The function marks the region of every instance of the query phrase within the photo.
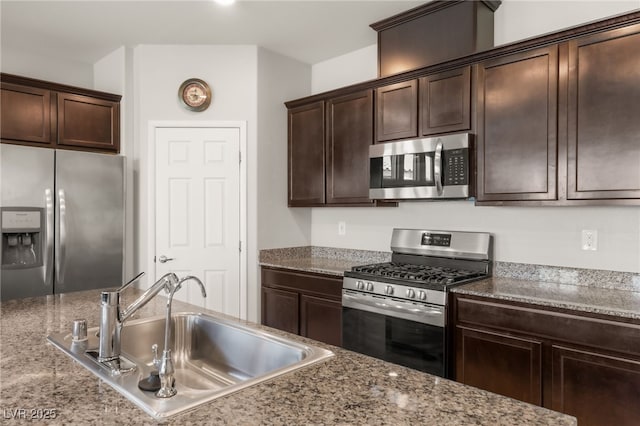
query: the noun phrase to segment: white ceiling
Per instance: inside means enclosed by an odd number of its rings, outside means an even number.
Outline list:
[[[120,46],[135,46],[139,44],[245,44],[258,45],[309,64],[313,64],[376,43],[376,34],[369,24],[422,4],[427,1],[382,0],[324,1],[300,0],[271,1],[267,0],[240,0],[231,6],[221,6],[209,0],[191,1],[185,0],[163,1],[82,0],[62,1],[0,0],[1,48],[92,64]]]

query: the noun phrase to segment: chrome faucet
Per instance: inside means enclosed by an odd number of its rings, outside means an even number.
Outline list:
[[[163,289],[168,293],[173,294],[174,286],[180,283],[177,276],[173,273],[169,273],[160,278],[153,286],[148,289],[126,309],[122,310],[120,306],[120,294],[124,290],[145,273],[141,273],[133,279],[121,287],[114,291],[103,291],[101,294],[101,316],[99,332],[99,350],[98,361],[105,363],[119,360],[121,353],[121,333],[124,322],[134,313],[145,305]]]
[[[161,384],[161,388],[157,391],[156,396],[162,398],[168,398],[176,395],[177,391],[175,387],[175,381],[174,376],[175,370],[172,362],[170,345],[171,335],[171,308],[174,294],[181,288],[183,283],[187,281],[192,280],[199,284],[203,298],[207,297],[205,288],[202,282],[196,276],[186,276],[178,281],[178,282],[171,290],[167,300],[166,311],[165,334],[164,348],[161,362],[159,370],[159,376]]]

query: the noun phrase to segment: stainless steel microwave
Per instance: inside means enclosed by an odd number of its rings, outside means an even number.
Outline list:
[[[473,196],[471,159],[472,137],[469,132],[435,137],[384,143],[370,146],[369,152],[370,164],[370,178],[369,195],[371,199],[399,200],[432,199],[465,199]]]

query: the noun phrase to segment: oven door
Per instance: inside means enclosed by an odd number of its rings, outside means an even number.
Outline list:
[[[343,290],[342,335],[344,348],[380,359],[432,374],[445,377],[445,345],[444,306],[415,303],[345,290]]]

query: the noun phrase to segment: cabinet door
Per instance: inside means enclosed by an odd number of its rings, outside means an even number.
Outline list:
[[[568,130],[567,199],[611,199],[640,198],[640,24],[569,41]]]
[[[373,142],[373,98],[371,89],[334,99],[327,102],[327,152],[326,189],[327,203],[371,203],[369,196],[369,147]]]
[[[376,141],[381,142],[398,139],[410,138],[418,136],[418,80],[412,80],[378,88],[376,91]]]
[[[637,425],[640,418],[640,405],[638,401],[640,393],[640,362],[559,346],[552,346],[552,409],[575,416],[581,426],[598,425]]]
[[[464,327],[456,326],[456,354],[455,371],[456,381],[533,404],[542,405],[542,342],[534,340],[514,337],[508,335],[471,329]]]
[[[323,100],[312,104],[290,109],[288,115],[288,205],[293,207],[298,206],[311,206],[325,204],[325,150],[324,121],[325,109]]]
[[[1,87],[0,127],[2,140],[21,142],[28,142],[43,145],[51,145],[55,139],[55,127],[52,128],[52,116],[56,110],[51,108],[51,92],[47,90],[2,82]]]
[[[341,302],[302,294],[300,297],[301,310],[300,325],[300,334],[303,336],[337,346],[341,346],[342,310],[342,306]]]
[[[420,79],[420,107],[421,113],[420,120],[421,134],[425,136],[442,133],[470,130],[471,92],[471,66],[461,69],[429,75]]]
[[[262,324],[288,332],[295,334],[299,334],[299,306],[298,293],[289,291],[262,287]]]
[[[58,109],[57,113],[58,133],[58,145],[77,147],[118,152],[120,140],[119,109],[119,103],[85,96],[63,93],[58,93]]]
[[[553,200],[557,198],[557,121],[558,51],[557,46],[551,46],[483,62],[478,67],[478,80],[477,195],[478,201],[502,201]]]

